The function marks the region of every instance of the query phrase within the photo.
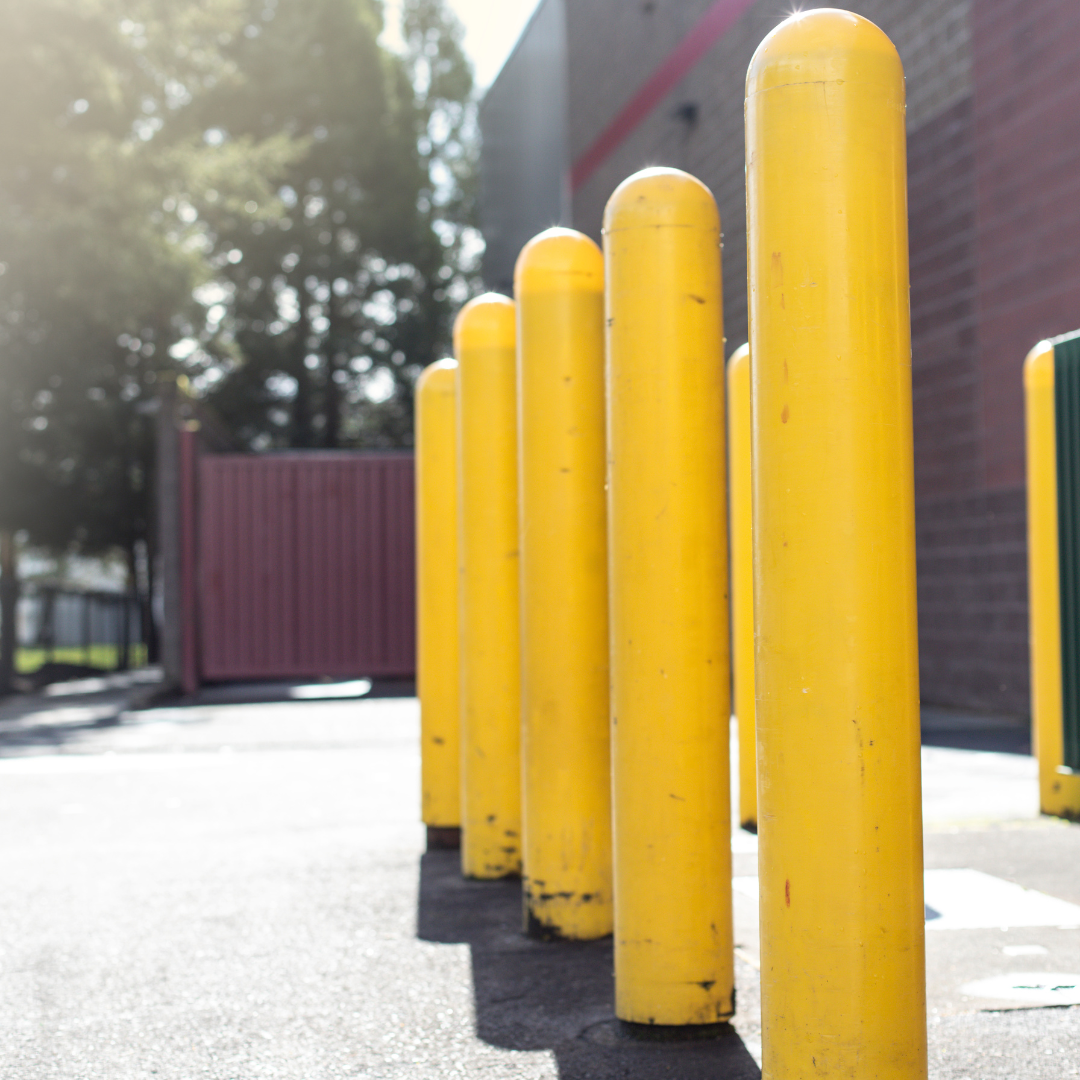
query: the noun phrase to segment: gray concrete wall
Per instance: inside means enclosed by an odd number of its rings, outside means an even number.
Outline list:
[[[719,204],[724,235],[725,322],[728,354],[746,341],[745,183],[743,104],[746,69],[754,51],[767,32],[791,11],[791,0],[758,0],[573,196],[573,225],[599,240],[604,204],[620,180],[647,165],[669,165],[690,171],[710,187]],[[627,3],[622,0],[567,0],[570,162],[577,160],[708,9],[713,0],[656,0],[650,3]],[[855,0],[843,5],[871,19],[890,35],[902,57],[908,80],[908,127],[912,133],[970,93],[970,0]],[[696,121],[689,123],[679,115],[680,105],[696,105]],[[812,2],[799,5],[804,9],[834,5]]]
[[[550,226],[569,223],[567,115],[566,28],[564,0],[543,0],[515,49],[481,104],[479,117],[482,137],[480,216],[486,244],[482,275],[488,288],[508,294],[512,293],[513,267],[520,249],[532,236]]]

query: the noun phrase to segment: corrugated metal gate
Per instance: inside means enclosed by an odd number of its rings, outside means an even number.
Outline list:
[[[198,679],[212,680],[411,675],[415,669],[413,456],[409,455],[310,451],[267,455],[201,454],[196,458],[197,618]]]

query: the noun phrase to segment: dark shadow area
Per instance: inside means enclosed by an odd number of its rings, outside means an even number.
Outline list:
[[[659,1041],[638,1037],[613,1017],[612,939],[589,943],[541,942],[525,937],[521,931],[521,886],[518,880],[479,882],[462,879],[457,851],[428,851],[421,859],[417,936],[427,941],[470,945],[478,1037],[492,1046],[515,1050],[552,1050],[562,1080],[758,1080],[761,1072],[734,1029],[724,1025],[721,1034],[708,1040]]]
[[[154,678],[153,672],[131,672],[126,674],[98,673],[71,680],[50,683],[37,692],[10,696],[0,703],[0,757],[16,756],[38,752],[56,752],[78,748],[78,744],[97,731],[120,724],[129,698],[136,688]]]
[[[971,714],[924,706],[921,716],[922,744],[928,746],[1005,753],[1030,756],[1032,752],[1030,723],[1024,718]]]
[[[211,718],[199,710],[216,705],[322,702],[329,701],[362,701],[374,698],[402,698],[415,696],[415,682],[410,679],[370,679],[370,688],[361,694],[352,685],[359,681],[285,681],[207,685],[191,696],[163,689],[159,673],[137,671],[123,675],[89,671],[79,673],[80,678],[51,684],[34,693],[14,695],[0,700],[0,758],[42,752],[100,752],[101,746],[92,740],[93,733],[104,728],[155,723],[160,718],[152,711],[161,708],[168,723],[207,724]]]
[[[43,664],[34,671],[12,677],[12,685],[17,693],[35,693],[52,684],[73,680],[79,680],[91,678],[103,678],[113,674],[113,671],[93,666],[50,661]]]
[[[377,679],[372,679],[372,688],[367,697],[388,698],[416,697],[416,679]]]
[[[50,686],[42,693],[12,696],[0,703],[0,758],[43,752],[101,752],[103,745],[92,737],[103,729],[150,722],[131,710],[131,699],[147,689],[136,685],[96,685],[102,682],[122,682],[114,676],[106,676],[104,680],[96,678]],[[192,713],[192,723],[205,723],[204,717]]]
[[[121,724],[121,707],[109,707],[101,710],[100,714],[77,720],[61,720],[37,723],[21,721],[15,722],[0,720],[0,758],[22,755],[36,751],[59,751],[76,743],[92,732]]]

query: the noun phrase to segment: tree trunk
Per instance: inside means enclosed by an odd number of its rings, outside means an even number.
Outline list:
[[[340,442],[340,436],[342,401],[342,387],[335,380],[335,374],[347,364],[348,354],[340,347],[347,331],[341,312],[339,299],[331,292],[329,304],[330,330],[324,344],[326,365],[324,445],[330,449],[338,449]]]
[[[15,670],[15,654],[17,646],[17,615],[18,587],[14,533],[9,529],[2,529],[0,533],[0,693],[7,694],[13,692],[13,678]]]
[[[325,395],[325,446],[330,449],[337,449],[340,441],[340,428],[341,396],[339,384],[335,381],[334,376],[338,368],[336,362],[338,357],[332,349],[326,353],[327,373]]]
[[[92,666],[92,629],[93,599],[91,594],[84,592],[82,596],[81,625],[81,637],[83,662],[86,667]]]
[[[313,435],[311,377],[302,360],[296,371],[297,390],[294,402],[294,443],[296,447],[305,449],[314,446]]]
[[[156,533],[150,530],[145,541],[146,575],[144,586],[136,583],[136,592],[140,599],[140,621],[141,641],[146,647],[146,664],[158,664],[161,659],[160,639],[155,619],[153,602],[155,577],[154,572],[156,553],[155,541]]]
[[[294,429],[294,445],[299,448],[309,448],[314,446],[314,428],[312,382],[312,374],[306,366],[305,359],[309,352],[310,325],[308,311],[310,300],[302,286],[297,288],[300,313],[294,328],[293,357],[295,377],[297,381],[297,388],[293,411]]]
[[[42,619],[39,639],[44,652],[43,664],[50,664],[56,662],[55,623],[55,606],[56,596],[55,589],[46,587],[42,591]]]
[[[117,670],[126,671],[131,667],[131,612],[139,607],[139,591],[136,541],[132,539],[125,551],[128,572],[127,591],[121,602],[120,637]]]

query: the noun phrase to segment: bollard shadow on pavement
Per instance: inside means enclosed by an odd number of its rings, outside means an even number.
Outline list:
[[[613,1016],[612,939],[586,943],[534,941],[521,933],[521,885],[517,879],[483,882],[462,879],[457,851],[430,851],[421,857],[419,890],[418,937],[426,941],[470,945],[477,1033],[482,1041],[502,1049],[554,1052],[560,1080],[662,1080],[758,1080],[761,1071],[733,1028],[709,1040],[652,1041],[633,1036]]]

